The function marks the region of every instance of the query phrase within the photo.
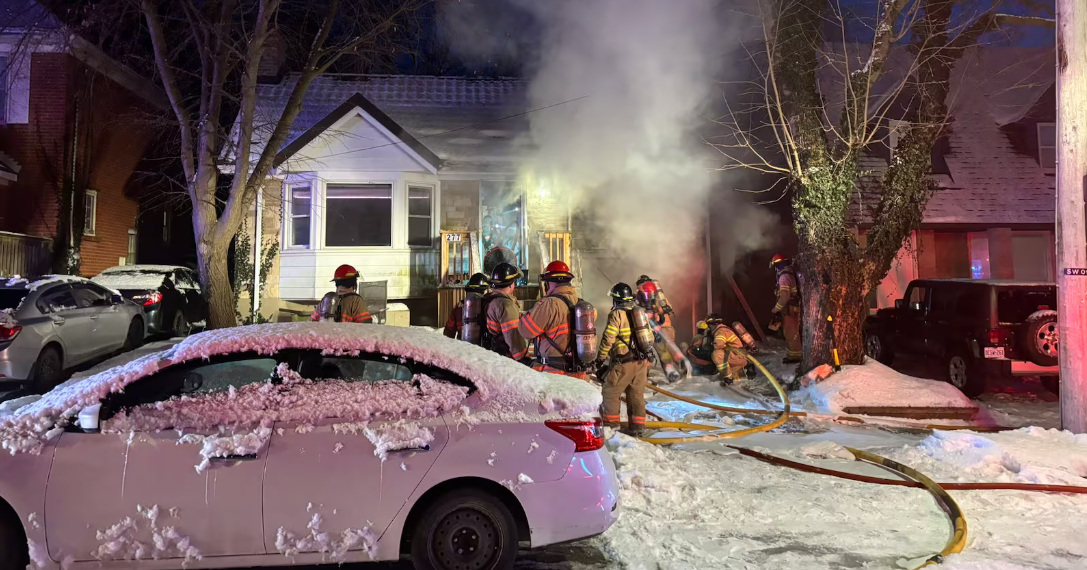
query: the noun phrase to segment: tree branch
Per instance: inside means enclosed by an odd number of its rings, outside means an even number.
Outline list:
[[[172,109],[178,121],[181,141],[181,161],[187,179],[191,181],[195,178],[196,172],[190,114],[185,105],[184,99],[176,79],[174,70],[167,59],[166,54],[168,49],[160,17],[152,0],[141,0],[140,6],[149,30],[154,54],[155,63]]]

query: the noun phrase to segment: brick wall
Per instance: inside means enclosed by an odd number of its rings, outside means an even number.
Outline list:
[[[82,64],[65,53],[34,53],[31,58],[29,123],[0,126],[0,148],[23,166],[17,181],[0,190],[0,230],[50,237],[55,235],[58,211],[58,191],[65,153],[74,117],[72,101],[78,83],[87,81]],[[115,264],[128,253],[128,230],[135,227],[137,202],[127,197],[125,191],[132,174],[150,139],[150,133],[139,126],[145,122],[136,117],[137,109],[145,106],[143,100],[99,74],[93,79],[94,95],[91,115],[80,118],[91,122],[92,138],[87,146],[92,188],[98,192],[96,236],[83,238],[81,273],[91,276]]]

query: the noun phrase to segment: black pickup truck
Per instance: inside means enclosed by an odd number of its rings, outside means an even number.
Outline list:
[[[970,397],[976,397],[984,391],[987,378],[999,375],[1021,375],[1040,376],[1048,389],[1057,392],[1057,359],[1059,346],[1057,328],[1057,289],[1055,284],[991,280],[947,279],[928,279],[911,281],[903,299],[896,300],[894,308],[881,309],[865,321],[865,345],[868,356],[889,365],[897,354],[907,354],[935,360],[941,364],[947,381]]]

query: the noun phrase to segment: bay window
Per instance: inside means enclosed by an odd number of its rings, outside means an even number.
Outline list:
[[[325,195],[325,245],[329,247],[392,246],[392,186],[388,184],[327,184]]]

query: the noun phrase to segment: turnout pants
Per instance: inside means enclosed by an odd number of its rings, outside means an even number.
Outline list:
[[[648,364],[644,361],[630,361],[623,363],[615,363],[610,369],[604,380],[602,391],[603,402],[601,415],[606,426],[616,428],[620,427],[621,396],[626,395],[629,428],[633,430],[645,427],[646,417],[645,391],[648,380]]]
[[[799,307],[787,307],[782,315],[784,334],[787,344],[786,358],[791,359],[800,359],[802,356],[802,347],[800,331],[800,312]]]
[[[739,375],[748,364],[748,360],[745,355],[735,350],[727,350],[725,355],[721,355],[717,352],[715,352],[713,360],[719,373],[727,368],[728,376],[733,379],[737,379]]]

